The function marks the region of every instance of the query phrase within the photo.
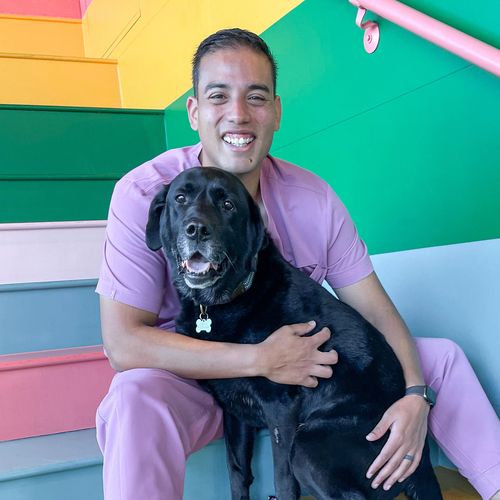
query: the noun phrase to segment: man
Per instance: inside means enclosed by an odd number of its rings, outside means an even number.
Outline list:
[[[99,286],[103,340],[112,366],[118,371],[97,415],[98,439],[104,455],[104,485],[106,499],[182,499],[186,456],[222,434],[220,408],[192,379],[250,376],[264,376],[276,382],[316,387],[318,378],[330,378],[338,354],[317,350],[331,334],[326,328],[311,337],[304,337],[314,326],[310,324],[284,325],[260,345],[239,345],[200,341],[174,333],[178,299],[168,279],[168,269],[162,254],[149,251],[143,241],[149,204],[162,185],[171,181],[179,171],[195,166],[217,166],[238,175],[259,205],[269,233],[287,259],[319,281],[327,279],[341,300],[358,310],[384,334],[402,364],[407,387],[417,387],[391,407],[366,439],[377,440],[390,430],[389,438],[381,453],[366,472],[374,487],[387,488],[411,474],[419,463],[427,428],[430,407],[421,390],[427,380],[439,394],[437,406],[431,412],[430,422],[434,435],[486,499],[500,488],[493,478],[500,477],[500,430],[496,416],[460,349],[447,340],[418,339],[418,351],[405,325],[374,273],[366,249],[345,209],[328,185],[312,174],[268,155],[274,133],[280,126],[281,102],[276,93],[276,66],[266,44],[254,34],[237,29],[218,32],[201,43],[193,60],[193,96],[186,101],[190,125],[199,133],[201,145],[169,151],[127,174],[116,186],[110,209],[104,259]],[[312,235],[307,221],[314,217],[324,221],[324,231]],[[469,437],[469,422],[480,423],[484,438]]]

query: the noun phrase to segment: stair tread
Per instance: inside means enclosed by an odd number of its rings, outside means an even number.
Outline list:
[[[82,361],[87,361],[103,359],[105,356],[102,345],[96,345],[92,346],[87,346],[49,350],[28,352],[0,355],[0,371],[11,369],[28,368],[37,366],[41,366],[59,364]]]
[[[76,56],[68,56],[45,54],[22,53],[6,52],[0,52],[0,58],[20,59],[39,60],[47,60],[67,62],[74,62],[91,63],[106,64],[117,65],[118,61],[115,59],[93,58]]]
[[[64,470],[86,466],[102,464],[102,456],[97,443],[95,428],[82,430],[10,441],[0,442],[0,481],[10,480],[18,478]]]

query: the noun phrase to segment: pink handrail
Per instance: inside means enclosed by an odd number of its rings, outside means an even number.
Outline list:
[[[366,9],[416,34],[482,68],[500,77],[500,50],[443,23],[395,0],[349,0],[351,4],[361,9]]]

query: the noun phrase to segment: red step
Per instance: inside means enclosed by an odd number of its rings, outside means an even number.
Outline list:
[[[114,372],[104,354],[102,346],[94,346],[4,355],[0,355],[0,440],[9,440],[91,428],[95,426],[95,413],[98,405],[108,390]]]

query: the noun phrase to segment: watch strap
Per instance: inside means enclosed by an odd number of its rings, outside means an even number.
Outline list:
[[[435,405],[436,399],[436,394],[434,390],[430,387],[426,385],[417,385],[406,388],[405,395],[419,395],[428,403],[431,408]]]

